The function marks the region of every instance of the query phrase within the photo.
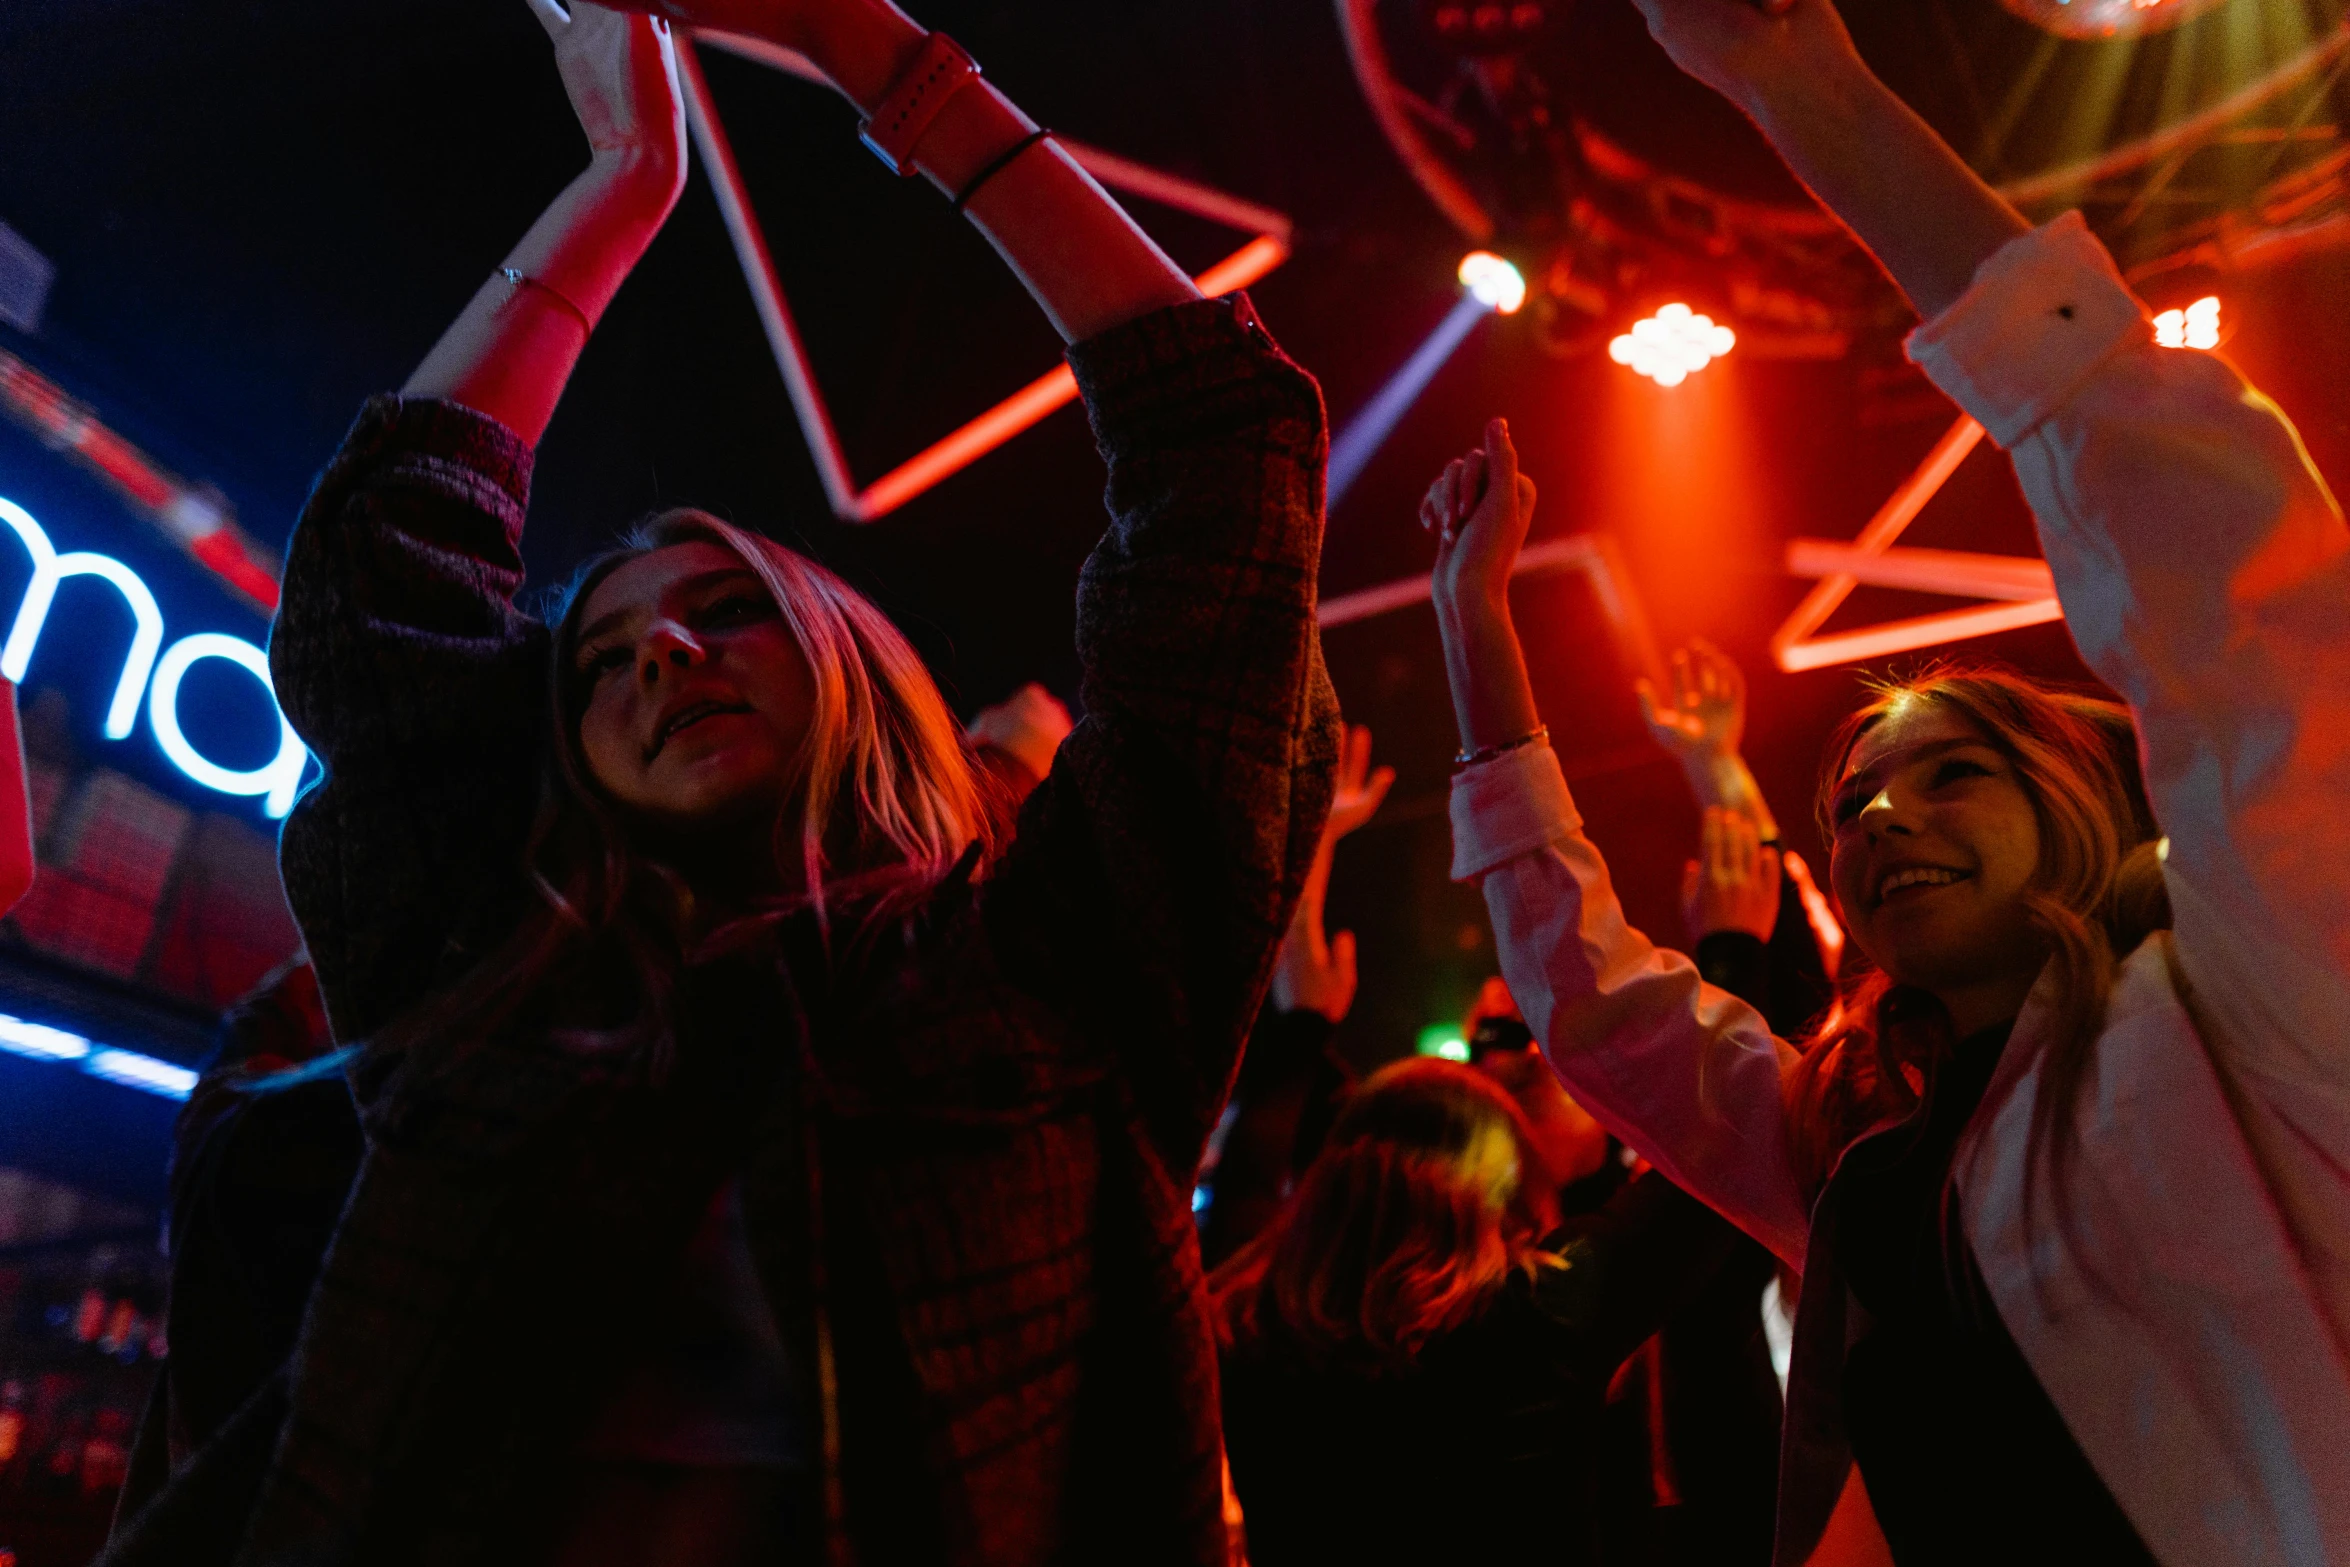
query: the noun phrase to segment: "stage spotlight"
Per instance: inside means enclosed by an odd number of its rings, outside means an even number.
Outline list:
[[[1516,266],[1501,256],[1480,249],[1463,257],[1458,270],[1458,279],[1473,297],[1492,311],[1504,315],[1516,313],[1525,302],[1527,290],[1524,278]]]
[[[2140,35],[2172,28],[2217,5],[2218,0],[2000,0],[2006,9],[2062,37],[2098,39]]]
[[[1656,381],[1660,386],[1672,387],[1731,351],[1737,341],[1733,331],[1679,302],[1666,305],[1610,342],[1609,353],[1612,360]]]
[[[2164,311],[2154,316],[2154,327],[2157,344],[2162,347],[2209,350],[2219,347],[2221,300],[2215,296],[2207,296],[2183,308]]]

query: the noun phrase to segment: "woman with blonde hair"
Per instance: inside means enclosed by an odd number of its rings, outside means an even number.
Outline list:
[[[1634,1180],[1597,1212],[1561,1221],[1556,1172],[1512,1093],[1481,1069],[1433,1058],[1399,1062],[1372,1075],[1352,1094],[1282,1217],[1214,1276],[1224,1351],[1224,1431],[1251,1561],[1261,1567],[1320,1562],[1543,1561],[1598,1561],[1604,1403],[1615,1369],[1717,1273],[1736,1233],[1653,1173]]]
[[[1628,927],[1538,726],[1505,596],[1533,497],[1501,423],[1432,489],[1422,519],[1438,536],[1437,599],[1465,755],[1453,794],[1457,876],[1481,882],[1512,989],[1577,1099],[1664,1170],[1802,1272],[1783,1452],[1778,1561],[1806,1561],[1856,1464],[1896,1562],[2318,1563],[2350,1557],[2350,930],[2339,910],[2350,872],[2350,530],[2282,415],[2218,356],[2156,347],[2145,310],[2075,214],[2035,232],[1866,69],[1829,0],[1637,0],[1670,55],[1749,112],[1805,182],[1872,248],[1926,319],[1909,352],[2014,458],[2077,647],[2127,710],[1994,670],[1943,669],[1883,688],[1830,745],[1821,798],[1836,900],[1851,939],[1843,1014],[1800,1056],[1753,1013]]]
[[[1338,729],[1313,627],[1325,427],[1315,382],[1277,351],[1245,300],[1207,301],[1082,171],[943,39],[880,0],[669,4],[681,21],[751,31],[807,55],[865,112],[868,144],[949,195],[1013,266],[1064,337],[1108,464],[1111,521],[1076,594],[1084,715],[1002,843],[972,755],[928,673],[886,618],[815,562],[701,512],[669,512],[586,569],[546,622],[516,605],[532,449],[596,320],[678,197],[686,158],[672,41],[660,20],[534,0],[594,155],[397,394],[367,404],[295,531],[271,657],[279,696],[325,768],[287,823],[281,859],[368,1141],[288,1361],[210,1430],[175,1424],[169,1481],[127,1505],[106,1562],[664,1563],[1222,1563],[1225,1553],[1213,1342],[1187,1197],[1328,808]]]

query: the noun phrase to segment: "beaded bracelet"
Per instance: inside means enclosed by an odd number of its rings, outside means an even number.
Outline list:
[[[1452,762],[1457,770],[1482,764],[1514,751],[1549,742],[1548,725],[1539,725],[1527,734],[1506,741],[1472,750],[1465,749],[1455,755]]]

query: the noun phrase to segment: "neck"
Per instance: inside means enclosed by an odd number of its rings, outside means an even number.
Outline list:
[[[2011,1023],[2019,1014],[2039,974],[2038,964],[2029,969],[1989,977],[1969,984],[1940,987],[1933,992],[1949,1014],[1954,1038],[1963,1039],[2000,1024]]]
[[[788,897],[800,888],[802,880],[797,863],[783,864],[776,853],[773,818],[764,816],[758,821],[728,828],[658,834],[647,847],[683,879],[703,912],[701,919],[746,911]]]

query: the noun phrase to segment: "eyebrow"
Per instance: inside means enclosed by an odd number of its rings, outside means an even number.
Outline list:
[[[1975,737],[1957,737],[1943,740],[1925,742],[1889,751],[1873,759],[1866,769],[1855,769],[1839,781],[1833,798],[1840,800],[1863,778],[1880,776],[1889,765],[1898,765],[1914,760],[1936,756],[1967,747],[1995,748],[1986,740]]]
[[[756,581],[760,580],[749,567],[739,565],[710,569],[687,578],[675,585],[675,590],[691,593],[726,580],[746,577]],[[587,647],[625,622],[634,611],[633,606],[607,612],[583,628],[575,642],[575,649]]]

